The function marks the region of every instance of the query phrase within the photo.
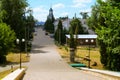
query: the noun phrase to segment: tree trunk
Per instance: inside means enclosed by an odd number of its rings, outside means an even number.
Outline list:
[[[75,52],[74,48],[70,48],[70,60],[71,62],[75,62]]]
[[[2,55],[0,55],[0,64],[4,64],[6,61],[6,56]]]

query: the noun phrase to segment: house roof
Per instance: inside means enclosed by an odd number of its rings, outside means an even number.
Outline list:
[[[89,35],[86,34],[84,35],[77,35],[78,39],[96,39],[97,37],[97,35],[91,35],[87,34]],[[70,38],[70,35],[66,35],[67,38]],[[76,35],[74,35],[74,38],[76,38]]]

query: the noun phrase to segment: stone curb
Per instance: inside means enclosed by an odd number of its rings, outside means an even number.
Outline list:
[[[1,80],[18,80],[22,79],[23,75],[25,74],[25,70],[27,69],[23,68],[22,69],[18,69],[8,75]]]
[[[116,72],[104,70],[100,70],[94,69],[85,68],[81,67],[80,69],[86,72],[97,76],[102,77],[108,80],[120,80],[120,72]]]

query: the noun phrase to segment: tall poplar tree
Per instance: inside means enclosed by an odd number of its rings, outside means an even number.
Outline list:
[[[60,44],[66,43],[64,41],[64,36],[65,36],[63,31],[63,27],[62,22],[63,21],[59,20],[57,30],[55,32],[55,40],[58,41],[59,45]]]

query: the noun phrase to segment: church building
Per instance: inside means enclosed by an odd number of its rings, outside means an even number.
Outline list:
[[[49,19],[53,21],[53,23],[55,19],[53,13],[53,9],[51,7],[49,10],[49,16],[48,14],[47,19]]]

